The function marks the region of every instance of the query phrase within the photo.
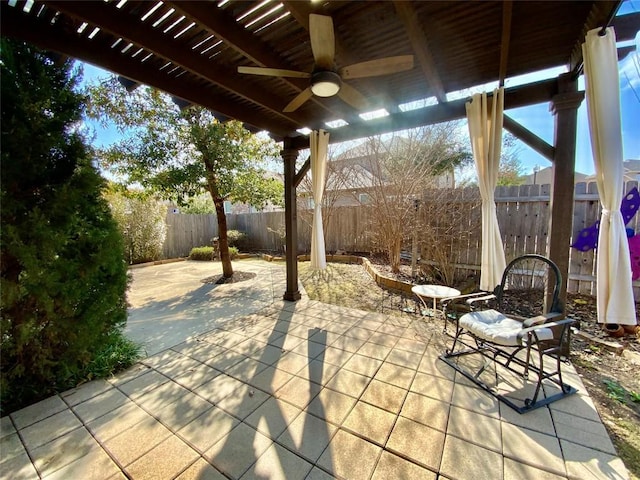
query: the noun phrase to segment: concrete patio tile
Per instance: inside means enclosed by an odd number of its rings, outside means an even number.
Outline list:
[[[217,403],[217,406],[238,419],[243,420],[270,397],[270,395],[247,384],[245,384]]]
[[[356,353],[343,365],[343,368],[364,375],[368,377],[373,377],[382,363],[382,361],[374,358],[368,357],[363,356]]]
[[[133,399],[135,399],[156,388],[168,382],[169,378],[151,369],[144,373],[125,383],[119,384],[119,389],[126,395]]]
[[[131,400],[117,389],[110,389],[105,392],[72,407],[75,414],[85,423],[87,423],[119,407],[131,402]]]
[[[397,414],[402,407],[407,391],[401,388],[374,379],[368,386],[362,396],[361,399],[366,402],[384,409],[392,413]]]
[[[137,398],[136,401],[140,406],[152,414],[168,405],[178,401],[188,395],[191,391],[172,381],[169,381],[157,388],[145,393]]]
[[[164,426],[158,421],[152,417],[148,417],[133,428],[130,428],[117,435],[101,443],[105,449],[122,465],[126,466],[133,462],[170,436],[172,432]]]
[[[385,480],[392,479],[415,480],[436,480],[437,474],[408,461],[405,459],[384,450],[375,470],[371,480]]]
[[[223,374],[216,377],[211,381],[201,385],[193,391],[195,393],[204,399],[214,404],[216,404],[224,398],[243,386],[244,383],[225,374]]]
[[[455,377],[456,371],[440,359],[439,356],[440,352],[427,350],[421,360],[417,370],[422,373],[425,373],[430,375],[439,376],[447,379],[453,381]]]
[[[530,466],[508,458],[504,458],[504,480],[566,480],[567,477],[558,475],[542,470]]]
[[[443,456],[440,468],[442,474],[451,478],[462,478],[466,479],[475,478],[490,478],[499,479],[503,477],[503,458],[501,454],[464,441],[456,437],[447,436],[445,442]]]
[[[321,456],[318,461],[318,465],[337,476],[343,478],[348,478],[351,480],[368,480],[372,474],[382,450],[381,448],[369,442],[343,430],[339,430],[335,435]]]
[[[354,398],[327,388],[323,388],[317,396],[311,401],[306,410],[307,412],[324,419],[339,426],[351,410],[356,401]]]
[[[11,417],[7,415],[7,416],[0,418],[0,439],[1,439],[16,432],[16,430],[12,422]]]
[[[143,421],[151,419],[151,416],[141,408],[132,402],[120,407],[86,424],[86,426],[89,430],[99,441],[103,442],[121,433]]]
[[[404,417],[441,431],[446,433],[449,416],[449,411],[450,407],[449,403],[441,401],[412,392],[409,392],[400,412],[400,415]]]
[[[440,465],[446,435],[442,432],[405,418],[399,417],[393,429],[390,437],[387,443],[387,449],[408,459],[432,470],[437,471]]]
[[[110,389],[114,387],[112,384],[105,380],[100,379],[85,383],[75,388],[66,391],[60,394],[60,395],[68,405],[76,405]]]
[[[130,477],[139,480],[165,478],[172,478],[183,470],[198,458],[198,454],[186,444],[175,436],[171,436],[155,447],[133,463],[125,468]]]
[[[601,422],[597,422],[558,411],[553,411],[553,419],[556,433],[559,438],[590,448],[600,450],[615,456],[617,453],[605,428]]]
[[[456,406],[479,413],[483,415],[490,416],[496,418],[500,418],[500,410],[501,406],[499,401],[487,392],[475,386],[470,386],[456,382],[451,401],[451,403]]]
[[[558,439],[554,436],[547,435],[503,422],[502,423],[502,432],[503,454],[504,456],[538,468],[560,475],[566,475],[565,465],[563,459],[562,453]]]
[[[177,435],[199,452],[201,453],[207,450],[227,434],[241,422],[222,410],[216,407],[212,407],[177,432]]]
[[[10,458],[4,458],[4,453],[2,459],[0,462],[0,478],[4,478],[14,480],[39,480],[40,478],[30,458],[24,450],[19,454]]]
[[[371,330],[358,326],[354,326],[345,332],[344,335],[348,337],[352,337],[361,340],[365,341],[369,339],[374,332]]]
[[[552,412],[557,411],[563,412],[597,422],[602,422],[593,402],[590,397],[582,392],[562,398],[560,401],[553,402],[549,406]]]
[[[202,365],[202,363],[198,361],[187,356],[182,356],[182,358],[179,358],[171,362],[166,364],[162,364],[155,367],[157,371],[171,378],[181,374],[185,371]]]
[[[213,361],[218,356],[228,351],[227,350],[219,346],[202,341],[200,338],[196,338],[197,347],[190,347],[187,351],[181,350],[188,357],[207,364]],[[174,350],[179,347],[173,347]]]
[[[333,346],[330,346],[325,349],[323,358],[325,363],[328,363],[336,366],[341,367],[354,355],[353,352],[348,351],[344,349]]]
[[[385,361],[380,367],[374,378],[380,381],[391,384],[404,389],[408,389],[413,381],[415,374],[415,370],[402,367]]]
[[[286,402],[279,400],[274,397],[270,397],[263,403],[246,418],[245,417],[244,422],[255,428],[263,434],[274,440],[289,426],[302,411],[302,410]]]
[[[366,328],[375,332],[381,327],[384,323],[382,319],[378,319],[372,316],[367,313],[365,313],[362,317],[360,321],[358,322],[358,326],[362,328]]]
[[[142,359],[140,363],[141,363],[155,369],[160,366],[164,365],[168,365],[180,360],[184,358],[184,355],[182,353],[175,351],[171,349],[167,349],[148,357]]]
[[[323,334],[321,333],[315,332],[311,338],[308,341],[304,341],[290,351],[289,353],[300,355],[310,360],[315,358],[322,354],[328,345],[327,341],[323,342],[321,341]],[[315,341],[311,341],[315,336]]]
[[[353,372],[346,370],[339,370],[328,383],[327,381],[326,387],[344,394],[357,398],[359,398],[366,388],[371,380],[369,377]]]
[[[318,331],[308,338],[308,343],[316,343],[321,345],[325,347],[331,346],[340,339],[344,338],[342,334],[340,333],[329,331],[322,330]]]
[[[24,444],[30,451],[65,434],[83,425],[74,414],[69,410],[64,410],[21,430],[20,433]]]
[[[314,467],[305,479],[306,480],[334,480],[335,478],[334,476],[329,474],[317,467]]]
[[[122,372],[121,372],[107,380],[111,385],[115,386],[119,386],[129,382],[153,370],[149,367],[140,363],[139,363]]]
[[[272,444],[260,457],[257,461],[241,478],[243,480],[261,480],[267,478],[271,480],[304,480],[314,465],[294,454],[277,444]]]
[[[510,424],[519,426],[544,433],[548,435],[556,435],[556,430],[551,415],[551,411],[545,407],[538,408],[530,411],[525,414],[520,414],[505,404],[500,403],[500,416],[501,420]]]
[[[211,408],[212,404],[204,400],[198,396],[192,393],[187,393],[186,395],[158,410],[153,410],[153,416],[160,420],[166,426],[174,432],[182,428],[192,421],[200,415]]]
[[[220,440],[204,453],[204,457],[214,466],[219,470],[235,479],[239,479],[273,443],[273,441],[248,425],[240,423],[228,434]]]
[[[90,451],[85,455],[51,474],[42,478],[49,480],[68,480],[72,479],[93,480],[107,480],[121,472],[120,468],[115,464],[105,451],[100,448],[97,448]]]
[[[403,338],[396,343],[394,348],[401,350],[408,351],[420,356],[424,353],[427,347],[424,343],[419,341]]]
[[[502,454],[502,435],[501,430],[502,426],[500,420],[494,417],[488,416],[459,407],[451,406],[447,428],[447,435],[452,435],[467,441]]]
[[[221,373],[208,365],[200,364],[199,366],[188,369],[183,373],[173,377],[173,381],[190,390],[194,390],[201,385],[208,382],[221,375]]]
[[[68,465],[92,451],[100,449],[99,445],[85,428],[81,427],[74,430],[54,440],[34,449],[29,449],[29,454],[36,468],[41,476],[49,475]]]
[[[223,475],[205,460],[200,458],[174,480],[225,480],[227,478]]]
[[[225,373],[235,365],[247,357],[247,356],[230,349],[227,349],[213,358],[209,358],[205,359],[201,358],[197,359],[204,363],[224,373]]]
[[[267,344],[264,348],[248,355],[249,357],[259,361],[268,365],[272,365],[280,360],[280,358],[287,352],[283,352],[282,348]],[[210,365],[215,366],[215,362]]]
[[[275,393],[275,397],[286,401],[302,409],[304,409],[311,401],[316,394],[319,393],[317,386],[302,378],[294,376],[291,380],[282,387]]]
[[[281,433],[276,442],[282,445],[313,463],[316,462],[327,446],[337,429],[335,426],[304,411]]]
[[[413,382],[410,387],[410,391],[434,398],[446,402],[451,402],[452,396],[454,389],[454,382],[441,377],[426,374],[417,372]]]
[[[586,480],[625,479],[629,478],[625,467],[622,461],[619,457],[608,454],[601,451],[592,449],[562,439],[560,440],[567,470],[568,477],[573,480]]]
[[[387,356],[386,361],[403,367],[415,370],[418,366],[421,360],[422,355],[417,354],[405,350],[395,349]]]
[[[362,402],[358,402],[342,424],[344,428],[379,445],[384,446],[394,424],[396,419],[395,415],[372,405]]]
[[[324,386],[331,380],[340,369],[339,367],[326,363],[322,359],[322,355],[321,355],[310,362],[307,367],[297,372],[296,376],[317,384]]]
[[[240,381],[247,382],[251,378],[270,366],[266,364],[248,357],[242,360],[229,369],[228,369],[226,373]]]
[[[17,411],[9,414],[17,429],[21,429],[33,424],[68,408],[64,401],[59,396],[55,395],[37,403]]]
[[[276,369],[275,367],[269,366],[253,377],[248,379],[247,383],[261,390],[271,394],[276,391],[292,379],[294,376],[291,374],[282,370]]]
[[[373,343],[367,340],[360,348],[357,352],[360,355],[377,359],[384,360],[391,350],[391,347],[379,344]]]
[[[350,353],[355,353],[366,341],[366,340],[342,335],[335,341],[330,344],[330,346],[339,349],[343,350]]]
[[[294,375],[306,367],[310,361],[309,357],[303,356],[292,352],[288,352],[280,358],[278,362],[273,365],[279,369],[286,371]]]
[[[390,348],[394,348],[396,344],[400,339],[400,338],[394,335],[382,333],[383,332],[375,332],[368,338],[367,342],[376,344]]]
[[[199,337],[204,341],[224,348],[229,349],[238,344],[244,341],[247,338],[242,335],[232,332],[226,330],[218,329],[214,329],[214,330],[206,334]]]
[[[0,441],[0,451],[1,455],[0,460],[0,464],[12,458],[26,453],[25,449],[18,434],[13,432],[12,434],[4,436]]]

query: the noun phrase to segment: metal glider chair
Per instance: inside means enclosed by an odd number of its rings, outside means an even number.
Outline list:
[[[558,267],[551,260],[539,255],[529,254],[513,259],[506,268],[501,282],[492,293],[484,292],[447,299],[445,308],[448,318],[454,318],[456,329],[452,346],[439,358],[489,393],[518,412],[523,413],[543,406],[576,392],[575,388],[563,382],[561,370],[562,361],[569,356],[570,329],[573,319],[566,319],[558,298],[562,280]],[[516,374],[525,387],[522,392],[512,391],[502,394],[497,387],[501,376],[499,365]],[[481,362],[471,360],[470,354],[480,354]],[[490,373],[492,362],[495,369],[495,375]],[[495,383],[485,380],[488,375]],[[529,381],[529,374],[536,379]]]

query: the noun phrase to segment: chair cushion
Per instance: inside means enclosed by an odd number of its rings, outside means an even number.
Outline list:
[[[491,310],[478,311],[469,313],[462,316],[459,321],[460,326],[464,328],[479,338],[499,345],[508,346],[519,346],[518,339],[518,335],[524,328],[522,322],[507,317],[503,314],[495,310]],[[553,333],[551,329],[547,328],[540,328],[535,330],[540,340],[549,340],[553,338]]]

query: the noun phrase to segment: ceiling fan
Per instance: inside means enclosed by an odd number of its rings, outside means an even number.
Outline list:
[[[309,31],[313,55],[315,64],[312,72],[306,72],[274,68],[238,66],[238,73],[279,77],[306,78],[310,79],[310,85],[296,96],[284,108],[283,112],[293,112],[313,96],[326,97],[337,95],[344,101],[359,110],[366,109],[369,104],[366,98],[357,90],[342,80],[379,76],[400,72],[412,69],[414,65],[413,55],[405,55],[389,57],[353,64],[336,70],[334,63],[335,51],[335,40],[333,22],[332,17],[316,14],[309,14]]]

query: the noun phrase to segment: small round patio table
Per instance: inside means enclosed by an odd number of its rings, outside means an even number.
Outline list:
[[[437,306],[437,301],[441,299],[458,296],[462,293],[458,290],[447,286],[426,284],[427,285],[416,285],[412,287],[412,291],[419,299],[426,309],[430,308],[425,301],[425,298],[429,298],[433,299],[433,316],[435,316],[438,311]]]

